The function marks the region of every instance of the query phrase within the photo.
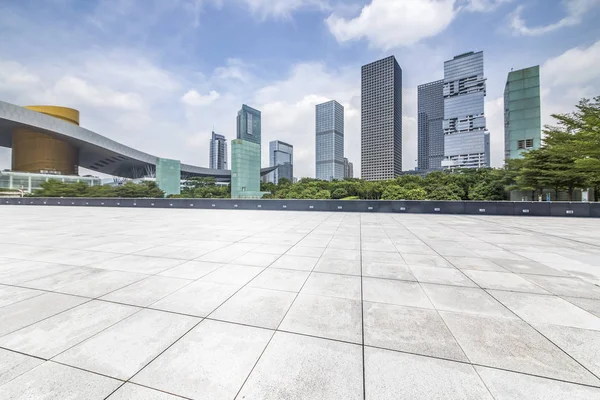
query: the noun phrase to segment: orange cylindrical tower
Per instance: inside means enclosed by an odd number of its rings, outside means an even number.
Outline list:
[[[44,172],[57,173],[64,175],[78,175],[78,148],[69,143],[56,138],[48,134],[36,131],[30,128],[20,128],[13,131],[12,142],[12,171],[39,173]],[[71,108],[52,106],[26,106],[25,108],[57,118],[79,126],[79,111]]]

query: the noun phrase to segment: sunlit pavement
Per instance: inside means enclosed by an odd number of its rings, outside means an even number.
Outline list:
[[[0,212],[0,399],[307,399],[600,399],[600,221],[595,219],[249,211],[128,209],[2,206]]]

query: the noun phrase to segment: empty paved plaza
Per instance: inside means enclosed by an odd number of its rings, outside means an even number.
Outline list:
[[[360,399],[600,399],[600,221],[596,219],[258,211],[131,209],[68,207],[0,206],[0,399],[154,400],[199,399],[347,400]]]

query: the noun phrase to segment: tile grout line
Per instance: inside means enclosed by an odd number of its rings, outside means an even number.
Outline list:
[[[364,293],[363,270],[363,254],[362,249],[363,245],[362,236],[362,213],[359,213],[359,235],[360,269],[361,297],[361,333],[362,343],[361,347],[362,353],[362,361],[363,393],[363,400],[366,400],[366,375],[365,352],[365,336],[364,309],[365,305],[364,300]]]
[[[161,351],[147,363],[141,367],[138,371],[125,381],[105,398],[105,400],[109,398],[113,394],[143,371],[146,368],[154,361],[181,340],[201,323],[215,311],[244,287],[248,284],[246,284],[240,288],[233,294],[226,299],[210,313],[204,317],[200,317],[200,320],[182,335]],[[263,232],[271,228],[271,226],[269,226],[257,233]],[[237,243],[244,239],[240,239],[233,243]],[[245,239],[252,236],[251,235],[244,238]],[[266,269],[265,267],[261,273]],[[228,265],[227,263],[222,266]],[[252,250],[245,253],[246,254]],[[176,292],[170,293],[172,294]],[[151,303],[153,304],[157,302]],[[178,289],[181,290],[182,288]]]
[[[307,276],[302,285],[296,294],[290,305],[274,330],[269,340],[263,349],[256,361],[247,375],[239,389],[233,399],[235,400],[239,395],[264,354],[273,339],[275,335],[279,330],[279,328],[285,319],[285,318],[293,306],[301,291],[304,286],[310,277],[315,268],[322,256],[325,250],[324,250],[319,257],[317,261]],[[321,222],[309,232],[300,239],[297,243],[301,241],[309,235],[335,214],[330,213],[330,215]],[[282,257],[287,251],[278,258],[278,259]],[[291,250],[295,245],[290,248]],[[270,267],[266,267],[265,270],[268,268]]]
[[[486,383],[477,370],[473,365],[473,363],[456,337],[450,328],[438,309],[432,301],[428,293],[424,290],[420,281],[419,280],[418,284],[422,291],[425,295],[433,307],[438,317],[443,323],[447,330],[449,332],[453,339],[460,349],[462,353],[468,361],[468,364],[474,372],[478,377],[480,381],[486,389],[492,399],[496,399]],[[423,242],[432,250],[452,265],[458,270],[458,268],[448,260],[440,254],[427,243]],[[416,236],[411,230],[407,228],[404,224],[400,223],[402,226],[412,234]],[[465,273],[462,274],[466,276],[470,279]],[[473,283],[477,284],[476,282]]]

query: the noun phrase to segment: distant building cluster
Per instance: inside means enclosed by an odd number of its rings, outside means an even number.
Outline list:
[[[91,185],[98,183],[99,177],[78,177],[79,166],[110,175],[134,179],[150,177],[168,194],[179,194],[180,180],[195,176],[212,177],[221,183],[231,181],[231,198],[262,198],[261,181],[279,184],[282,178],[296,183],[294,167],[294,145],[280,140],[269,142],[269,167],[261,169],[262,116],[260,111],[244,104],[237,114],[236,139],[232,140],[230,161],[226,136],[213,131],[210,140],[208,168],[182,164],[178,161],[153,156],[108,140],[92,132],[86,134],[79,126],[79,111],[72,109],[53,106],[31,106],[23,108],[0,101],[0,120],[8,121],[0,132],[0,145],[12,148],[12,170],[0,173],[0,187],[30,192],[51,177],[65,181],[84,181]],[[444,62],[444,78],[417,86],[417,130],[418,154],[416,174],[445,169],[490,167],[490,134],[487,128],[485,108],[486,82],[483,51],[460,54]],[[402,69],[393,55],[361,66],[361,123],[360,128],[361,178],[374,181],[394,178],[402,173]],[[526,151],[541,147],[541,110],[539,65],[509,72],[504,93],[504,115],[505,159],[521,158]],[[353,164],[345,155],[345,107],[334,99],[315,106],[315,178],[328,181],[354,178]]]

